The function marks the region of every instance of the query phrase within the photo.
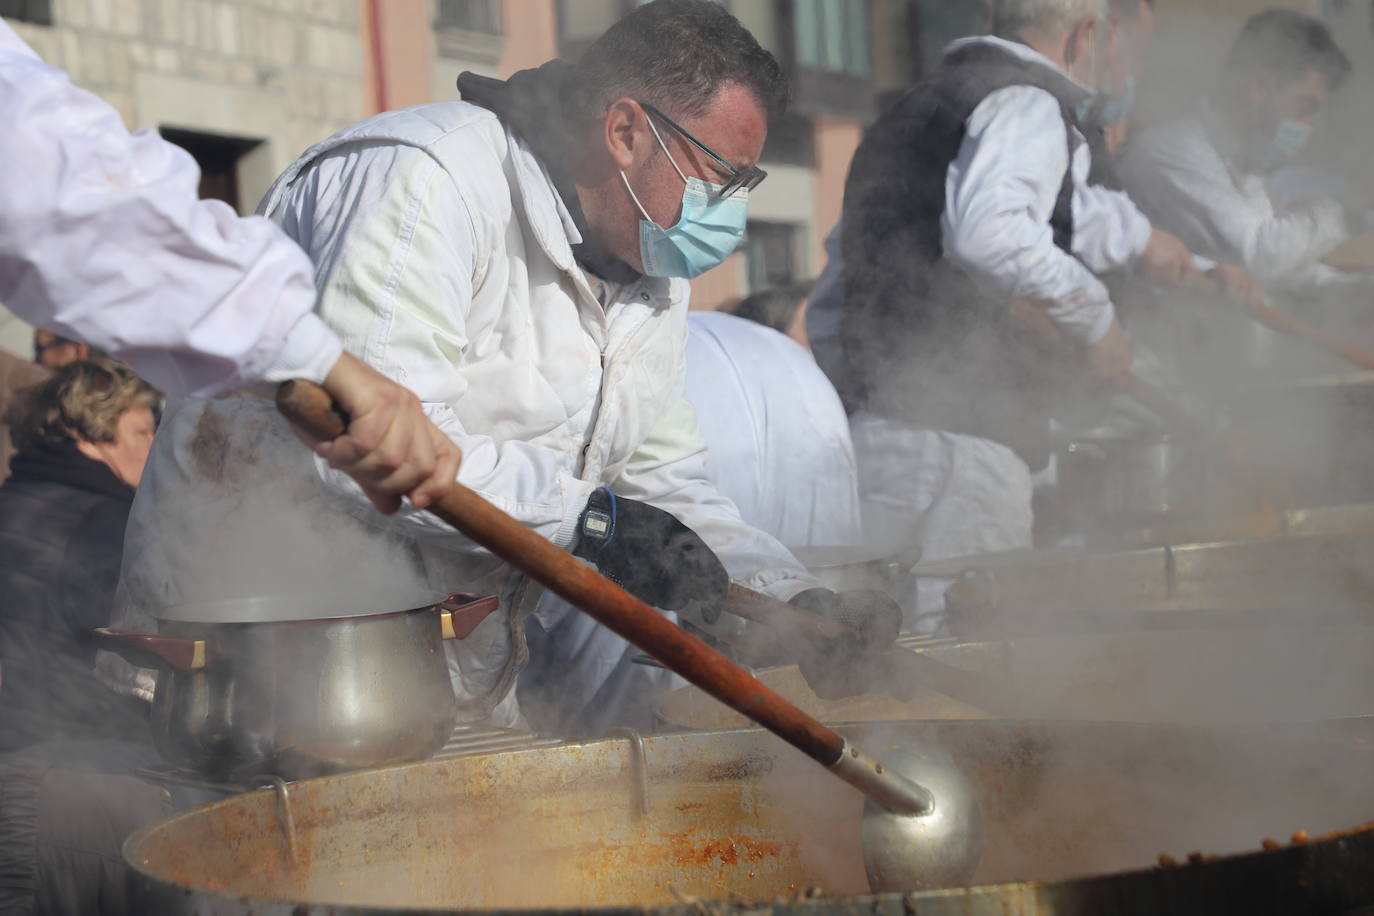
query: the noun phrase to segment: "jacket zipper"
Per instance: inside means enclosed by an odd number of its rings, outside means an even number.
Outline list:
[[[588,454],[598,432],[602,409],[605,403],[609,336],[608,332],[606,345],[601,348],[600,355],[601,376],[598,395],[599,403],[596,414],[592,417],[587,438],[580,452],[579,465],[576,476],[581,479],[586,470]],[[625,352],[651,322],[653,316],[649,315],[621,342],[618,352]],[[609,321],[606,329],[609,333]]]

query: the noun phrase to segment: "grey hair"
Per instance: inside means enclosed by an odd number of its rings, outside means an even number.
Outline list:
[[[991,31],[996,35],[1006,38],[1015,38],[1027,29],[1067,29],[1088,18],[1096,18],[1099,22],[1106,21],[1109,9],[1109,0],[991,0]]]

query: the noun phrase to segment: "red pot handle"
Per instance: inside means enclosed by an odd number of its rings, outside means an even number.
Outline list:
[[[204,640],[107,628],[99,628],[94,631],[97,642],[101,648],[115,652],[133,664],[143,667],[188,671],[206,667],[206,644]]]
[[[499,598],[495,596],[479,596],[468,593],[452,593],[439,606],[443,639],[464,639],[472,633],[481,622],[499,608]]]

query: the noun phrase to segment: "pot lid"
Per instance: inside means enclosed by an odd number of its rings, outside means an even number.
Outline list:
[[[317,591],[296,595],[252,596],[185,603],[156,610],[153,615],[160,620],[199,623],[260,623],[370,616],[428,607],[442,602],[448,595],[416,587],[412,590],[382,594],[360,594],[338,595]]]

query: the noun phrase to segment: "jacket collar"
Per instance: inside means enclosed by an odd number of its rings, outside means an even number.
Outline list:
[[[572,277],[582,292],[596,300],[583,269],[576,261],[572,246],[582,241],[582,236],[554,184],[546,168],[519,137],[507,128],[506,133],[514,175],[516,192],[535,240],[554,265]],[[658,308],[668,307],[672,301],[672,282],[668,279],[643,276],[632,287],[648,294],[653,305]]]
[[[106,464],[87,457],[79,451],[75,442],[70,439],[59,442],[35,444],[19,451],[12,457],[10,467],[10,480],[19,483],[26,481],[58,483],[131,503],[135,492],[134,488],[120,480]]]
[[[943,56],[947,57],[965,48],[973,46],[984,46],[998,49],[1024,62],[1035,64],[1051,69],[1083,90],[1092,93],[1093,89],[1072,76],[1051,59],[1023,42],[1011,40],[992,35],[964,37],[953,41],[945,49]]]

